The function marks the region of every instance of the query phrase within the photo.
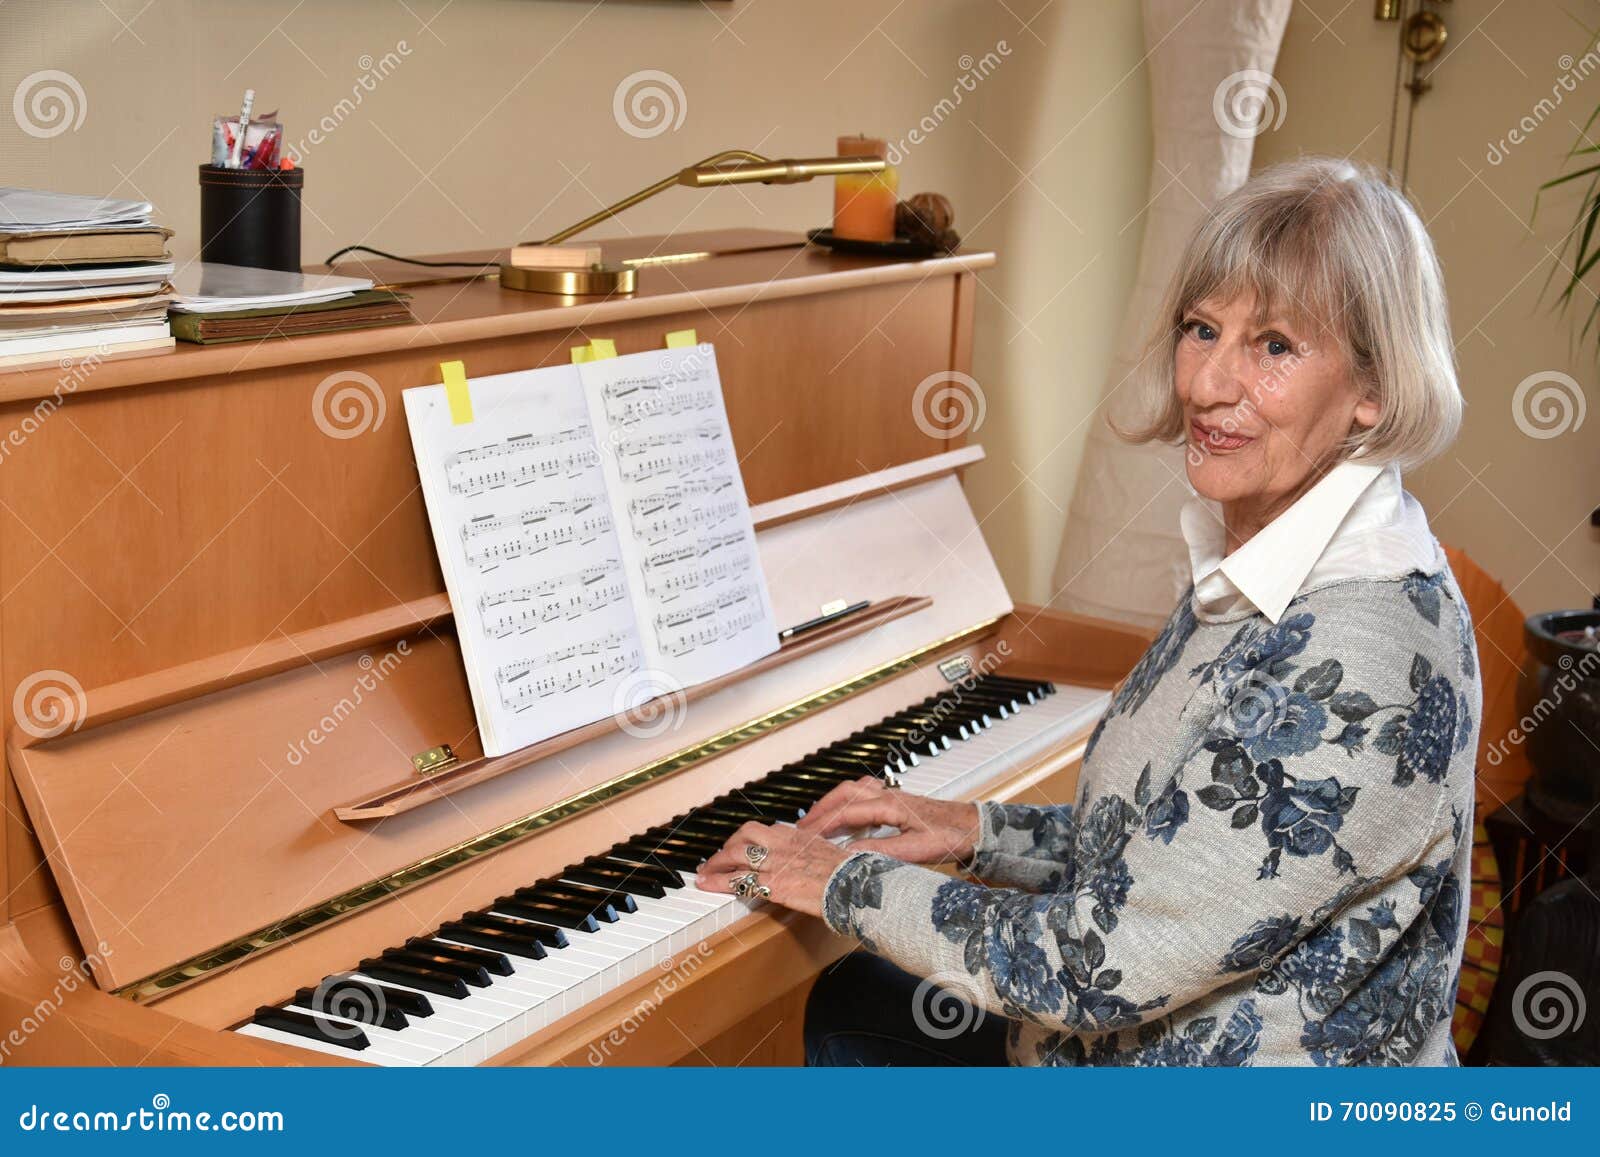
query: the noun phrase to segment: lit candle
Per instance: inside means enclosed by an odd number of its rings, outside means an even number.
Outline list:
[[[898,181],[897,171],[891,166],[886,166],[881,172],[838,175],[835,180],[835,203],[833,232],[836,237],[863,241],[886,242],[893,240]],[[887,146],[885,140],[856,135],[837,138],[837,156],[887,158]]]

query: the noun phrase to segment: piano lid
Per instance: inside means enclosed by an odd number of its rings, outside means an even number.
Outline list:
[[[90,693],[81,729],[41,741],[13,730],[7,744],[13,770],[82,944],[103,987],[118,988],[162,974],[156,985],[174,985],[274,945],[558,821],[624,789],[690,766],[707,742],[724,751],[732,734],[747,741],[995,623],[1012,606],[954,470],[982,456],[970,447],[760,506],[753,510],[762,560],[779,622],[797,624],[830,600],[917,598],[913,607],[695,699],[674,727],[656,732],[612,730],[375,823],[346,823],[335,810],[413,776],[412,756],[447,743],[463,763],[479,756],[467,684],[446,607],[402,607],[374,622],[347,625],[356,646],[331,654],[325,637],[292,639],[252,670],[230,675],[231,656]]]

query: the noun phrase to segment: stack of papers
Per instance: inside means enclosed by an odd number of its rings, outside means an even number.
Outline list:
[[[210,344],[322,333],[414,322],[406,295],[376,290],[371,279],[297,273],[201,262],[187,267],[174,278],[175,296],[171,307],[173,335],[181,340]]]
[[[347,298],[358,292],[373,289],[373,280],[329,275],[298,273],[214,263],[193,263],[175,277],[172,309],[179,312],[212,313],[290,306]]]
[[[168,282],[175,269],[164,248],[171,232],[153,224],[149,202],[0,187],[0,369],[26,369],[74,358],[113,358],[168,351],[174,346],[167,320]]]

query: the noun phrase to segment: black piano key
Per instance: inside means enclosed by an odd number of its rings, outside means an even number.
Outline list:
[[[541,889],[547,889],[559,896],[577,901],[610,905],[619,915],[637,912],[637,902],[632,894],[565,879],[558,876],[538,881],[535,886]]]
[[[463,979],[400,961],[388,959],[368,958],[359,964],[360,971],[377,980],[421,990],[433,995],[464,1000],[469,994],[469,988]]]
[[[819,798],[814,790],[782,782],[770,781],[764,777],[740,791],[756,790],[768,796],[792,800],[801,806],[808,806]]]
[[[371,1046],[369,1039],[359,1028],[342,1024],[332,1024],[319,1018],[287,1009],[265,1006],[258,1008],[251,1020],[254,1024],[359,1052]]]
[[[569,940],[562,928],[543,923],[536,918],[516,918],[485,911],[463,913],[460,922],[470,926],[504,931],[533,939],[547,948],[560,949],[569,946]]]
[[[472,987],[487,988],[492,983],[488,971],[481,965],[462,962],[445,955],[410,949],[391,949],[384,950],[382,957],[392,962],[409,964],[445,976],[455,976]]]
[[[744,803],[754,803],[771,810],[779,822],[794,822],[806,804],[777,791],[766,791],[750,784],[731,793],[731,798]]]
[[[436,935],[458,942],[527,959],[544,960],[548,954],[544,945],[536,939],[493,928],[476,927],[462,922],[451,922],[442,926]]]
[[[936,757],[950,746],[950,742],[929,729],[913,726],[897,725],[871,728],[862,733],[863,739],[855,742],[872,741],[882,742],[891,752],[908,751],[924,757]]]
[[[711,845],[713,850],[721,845],[739,824],[730,820],[719,820],[703,815],[697,811],[650,829],[643,834],[647,836],[659,836],[681,842],[692,847],[700,844],[699,850],[704,850],[704,845]]]
[[[807,775],[814,779],[830,779],[834,786],[868,777],[884,779],[895,770],[886,759],[868,763],[833,757],[819,756],[808,760],[794,769],[777,773],[787,778],[795,774]]]
[[[757,822],[768,824],[791,822],[795,819],[795,807],[788,804],[774,804],[763,800],[748,798],[738,794],[731,794],[712,801],[707,809],[713,814],[752,816]]]
[[[678,873],[664,868],[654,868],[648,865],[637,865],[608,860],[604,855],[590,858],[584,861],[584,866],[600,869],[624,870],[631,877],[641,877],[655,881],[668,888],[675,889],[683,887],[683,882]]]
[[[1053,685],[1038,682],[1012,679],[994,675],[985,677],[989,684],[1015,693],[1025,698],[1028,703],[1036,702],[1046,694],[1045,687],[1049,686],[1053,691]]]
[[[657,845],[647,839],[637,845],[629,844],[617,845],[608,853],[611,857],[629,862],[650,863],[684,872],[695,872],[708,857],[697,852],[681,851],[662,845]]]
[[[1008,689],[984,683],[975,683],[971,685],[962,685],[957,694],[962,701],[995,705],[1004,705],[1012,709],[1018,709],[1023,705],[1018,696]]]
[[[394,1030],[405,1029],[409,1024],[401,997],[417,997],[426,1007],[426,999],[413,994],[352,978],[341,978],[325,982],[315,988],[306,987],[298,990],[292,1003],[315,1012]]]
[[[689,852],[713,853],[720,848],[733,828],[714,827],[697,818],[689,817],[672,824],[651,828],[631,842],[638,843],[652,838]]]
[[[406,941],[405,946],[407,950],[443,956],[465,963],[477,965],[492,975],[513,976],[515,971],[510,961],[503,953],[471,946],[444,943],[430,938],[413,938]]]
[[[738,820],[740,823],[749,822],[764,824],[771,823],[771,818],[764,812],[753,807],[741,806],[730,801],[709,806],[705,810],[706,814],[717,818]]]
[[[906,732],[910,729],[890,730],[864,729],[819,751],[816,756],[835,760],[848,758],[860,762],[898,762],[914,767],[914,761],[931,750],[926,745],[908,742]]]
[[[658,870],[649,864],[616,861],[606,865],[596,865],[589,862],[564,870],[564,874],[578,881],[617,889],[652,898],[663,898],[666,892],[665,885],[650,875]]]
[[[823,749],[800,760],[796,766],[806,768],[880,775],[899,766],[915,766],[916,755],[904,746],[893,748],[880,743],[868,745],[852,743]]]
[[[615,908],[607,903],[587,900],[575,900],[560,893],[558,889],[540,884],[517,889],[512,894],[518,899],[530,902],[546,902],[559,905],[571,913],[591,916],[601,924],[616,924],[620,918]]]
[[[496,900],[492,906],[494,910],[510,916],[548,923],[563,928],[592,934],[599,931],[599,923],[592,915],[576,913],[545,901],[527,901],[514,896],[505,896]]]
[[[823,775],[818,773],[792,770],[769,773],[769,779],[803,788],[815,790],[819,799],[838,786],[869,776],[865,771],[844,775]]]

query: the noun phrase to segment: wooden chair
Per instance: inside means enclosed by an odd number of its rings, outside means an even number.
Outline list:
[[[1475,822],[1468,917],[1469,928],[1452,1027],[1459,1055],[1468,1057],[1489,1009],[1502,962],[1505,918],[1502,876],[1483,818],[1518,797],[1532,770],[1523,745],[1504,742],[1518,719],[1517,685],[1525,654],[1522,611],[1503,586],[1461,550],[1446,546],[1446,555],[1473,619],[1483,695],[1475,793],[1478,818]]]

